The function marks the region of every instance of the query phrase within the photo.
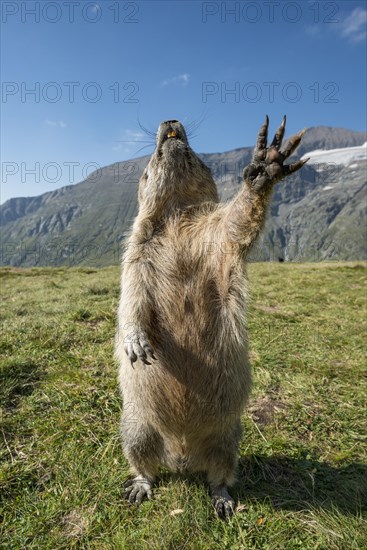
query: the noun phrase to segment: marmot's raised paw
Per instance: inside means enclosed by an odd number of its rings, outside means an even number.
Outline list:
[[[139,329],[131,329],[125,338],[124,343],[124,349],[126,353],[130,360],[132,367],[135,361],[136,362],[138,358],[146,365],[151,365],[150,361],[156,360],[153,349],[150,344],[146,335],[145,332]]]
[[[150,481],[139,476],[134,479],[129,481],[131,484],[125,487],[125,498],[132,504],[140,505],[146,497],[149,501],[152,497],[152,493],[151,489],[152,485]]]
[[[244,179],[248,181],[252,188],[259,192],[265,191],[278,181],[300,169],[309,159],[300,160],[290,165],[283,165],[284,161],[293,153],[300,143],[305,131],[304,130],[290,138],[286,146],[282,151],[280,149],[285,131],[286,119],[285,115],[281,125],[278,129],[270,146],[267,148],[267,142],[269,119],[267,115],[266,120],[259,132],[255,149],[251,163],[244,169]]]

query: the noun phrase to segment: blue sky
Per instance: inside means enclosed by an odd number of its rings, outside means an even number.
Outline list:
[[[127,2],[115,0],[91,1],[2,1],[2,100],[1,104],[2,164],[1,202],[15,196],[33,196],[80,180],[97,167],[151,153],[152,147],[139,151],[147,139],[137,121],[154,132],[161,120],[176,118],[187,124],[201,122],[190,143],[197,152],[217,152],[254,144],[259,126],[268,112],[273,130],[285,112],[288,117],[288,135],[305,127],[325,125],[366,131],[366,1],[277,1],[237,2],[163,1]]]

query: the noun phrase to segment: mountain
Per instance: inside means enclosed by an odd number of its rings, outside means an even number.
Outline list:
[[[292,160],[308,154],[312,159],[302,170],[276,186],[264,233],[252,252],[252,260],[314,261],[319,260],[356,260],[367,259],[366,246],[366,149],[361,147],[366,141],[366,134],[339,128],[315,127],[307,130],[300,146]],[[100,266],[118,263],[121,255],[121,243],[137,212],[137,196],[138,180],[150,157],[146,156],[108,166],[92,174],[85,180],[36,197],[10,199],[0,207],[1,265],[23,266],[60,265],[89,265]],[[210,168],[217,183],[221,199],[225,201],[233,197],[241,185],[243,168],[250,162],[253,147],[246,147],[223,153],[201,154],[201,158]]]

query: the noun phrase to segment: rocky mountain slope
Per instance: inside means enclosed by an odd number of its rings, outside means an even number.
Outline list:
[[[366,260],[366,161],[362,146],[367,141],[364,133],[329,127],[309,128],[294,159],[319,149],[327,152],[322,156],[313,154],[309,164],[299,172],[276,186],[265,231],[252,253],[252,260],[316,261],[321,260]],[[23,266],[60,265],[88,265],[99,266],[119,263],[123,238],[137,212],[137,190],[139,177],[150,157],[147,156],[105,167],[80,183],[35,197],[10,199],[0,207],[1,265]],[[223,153],[201,154],[201,158],[212,169],[222,200],[229,200],[240,188],[243,167],[247,165],[251,157],[252,147],[246,147]],[[327,150],[355,147],[358,153],[336,154]]]

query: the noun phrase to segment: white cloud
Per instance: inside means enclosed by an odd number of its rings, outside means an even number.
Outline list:
[[[339,17],[339,19],[329,25],[315,24],[305,26],[305,32],[311,37],[322,37],[325,33],[325,29],[336,32],[340,38],[344,39],[351,43],[360,43],[366,40],[367,36],[367,9],[360,7],[353,9],[349,14],[344,14],[343,18]]]
[[[113,146],[112,149],[114,151],[122,151],[125,153],[129,153],[131,149],[130,148],[130,144],[136,143],[140,143],[142,139],[148,139],[143,132],[136,131],[129,129],[125,129],[120,132],[120,138],[121,139],[117,140],[117,145]]]
[[[190,77],[191,76],[187,73],[183,73],[173,77],[166,79],[161,82],[161,85],[163,86],[172,85],[170,84],[176,85],[180,84],[184,86],[188,84]]]
[[[120,142],[119,144],[112,147],[112,150],[115,151],[121,151],[122,149],[122,145]],[[125,149],[124,152],[125,152],[129,151]]]
[[[67,124],[61,120],[58,121],[47,119],[44,121],[46,125],[53,127],[67,128]]]
[[[305,28],[306,32],[309,36],[314,37],[320,34],[320,28],[318,25],[314,24],[315,25],[307,25]]]
[[[357,7],[336,27],[340,35],[350,41],[356,43],[366,40],[367,34],[367,9],[361,7]]]
[[[130,129],[127,129],[123,132],[125,132],[125,136],[127,136],[127,139],[131,139],[131,141],[138,141],[145,136],[145,134],[141,132],[137,131],[134,131]]]

